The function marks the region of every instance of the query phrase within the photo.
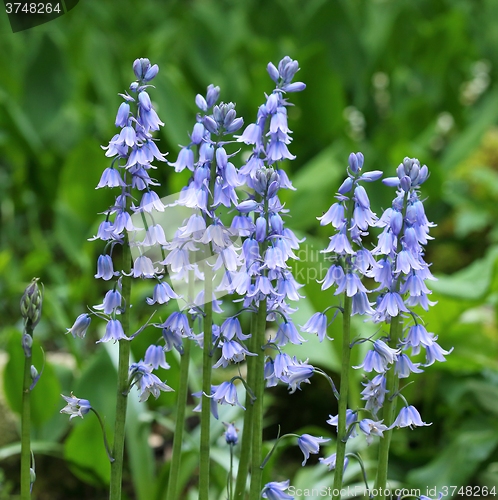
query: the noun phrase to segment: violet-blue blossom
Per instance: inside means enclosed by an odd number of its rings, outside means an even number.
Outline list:
[[[115,275],[113,268],[113,263],[111,257],[108,255],[101,255],[98,257],[97,268],[97,273],[94,278],[101,278],[107,281],[113,278],[117,273]]]
[[[194,407],[192,411],[197,413],[201,412],[202,406],[202,398],[204,394],[201,390],[196,392],[192,393],[192,397],[200,398],[199,404]],[[210,411],[214,418],[218,420],[219,419],[218,410],[218,401],[211,398],[210,401]],[[211,385],[211,397],[215,393],[219,386],[215,385]]]
[[[358,413],[350,409],[346,409],[346,428],[349,430],[351,426],[355,426],[349,431],[348,437],[352,438],[356,437],[357,431],[355,425],[358,421]],[[329,424],[338,428],[338,421],[339,415],[333,416],[329,414],[329,420],[325,421]]]
[[[140,397],[139,401],[142,402],[146,401],[151,394],[157,399],[159,396],[161,391],[168,392],[174,391],[173,389],[160,380],[157,376],[152,373],[152,365],[140,361],[137,363],[133,363],[129,369],[129,380],[132,385],[137,383],[139,389]]]
[[[149,364],[154,368],[152,369],[157,369],[161,367],[165,369],[169,369],[170,365],[166,361],[165,356],[165,352],[163,347],[156,345],[152,345],[147,348],[144,358],[144,363]]]
[[[367,382],[361,382],[366,387],[361,392],[362,396],[362,400],[366,400],[365,409],[371,411],[375,416],[384,403],[385,396],[388,391],[386,389],[386,378],[384,373],[382,373],[377,375]]]
[[[71,333],[75,339],[77,337],[84,338],[91,321],[91,316],[85,313],[78,316],[75,321],[74,325],[70,328],[67,329],[66,333]]]
[[[320,462],[328,467],[329,471],[335,470],[336,468],[336,452],[328,457],[324,458],[319,458]],[[344,471],[345,471],[349,463],[349,459],[347,456],[344,461]]]
[[[61,395],[65,400],[67,405],[59,411],[62,413],[70,415],[70,420],[75,417],[78,416],[82,418],[86,414],[92,409],[91,405],[88,400],[84,399],[76,398],[71,392],[71,396],[67,396]]]
[[[301,328],[301,331],[309,333],[316,333],[320,342],[324,340],[327,330],[327,318],[324,313],[318,312],[313,315]]]
[[[177,299],[182,298],[178,294],[173,291],[171,287],[167,282],[162,281],[155,285],[152,298],[147,297],[146,300],[149,305],[160,304],[168,303],[170,299]]]
[[[270,500],[294,500],[295,497],[284,492],[289,488],[290,480],[286,481],[278,482],[270,482],[265,485],[261,493],[261,497]]]
[[[373,439],[373,436],[383,437],[383,432],[390,429],[380,421],[375,421],[371,419],[362,419],[359,423],[359,427],[361,431],[365,434],[366,438],[367,445],[370,445]]]
[[[237,391],[236,387],[233,382],[222,382],[215,390],[212,395],[208,396],[218,403],[222,405],[227,404],[234,406],[239,406],[243,409],[245,409],[238,401]]]
[[[302,434],[298,439],[298,445],[304,455],[304,459],[301,466],[304,466],[309,458],[310,454],[319,454],[319,445],[331,440],[327,438],[315,437],[308,434]]]
[[[115,342],[121,340],[130,340],[124,333],[122,325],[120,321],[116,319],[110,319],[107,323],[105,334],[101,339],[97,341],[97,343],[104,342],[114,341]]]
[[[410,427],[410,428],[422,426],[427,426],[432,425],[426,423],[422,421],[421,417],[418,411],[415,407],[410,405],[411,406],[404,406],[400,411],[398,415],[395,420],[391,426],[391,428],[398,427]]]

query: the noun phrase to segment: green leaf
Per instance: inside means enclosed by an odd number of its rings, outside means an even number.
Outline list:
[[[100,486],[110,483],[110,464],[105,450],[101,428],[95,415],[89,412],[81,422],[79,418],[73,418],[74,428],[64,444],[64,455],[75,475],[84,481]],[[116,372],[105,349],[99,349],[92,357],[84,369],[81,377],[74,389],[74,396],[89,400],[91,405],[99,414],[104,421],[109,442],[112,443],[113,424],[115,414]]]
[[[51,132],[50,128],[63,106],[69,88],[65,62],[61,48],[57,46],[50,34],[44,34],[38,42],[37,50],[33,54],[25,79],[26,83],[24,108],[28,115],[30,121],[35,128],[42,136],[46,136]]]
[[[488,458],[498,443],[498,436],[496,426],[493,428],[484,426],[481,422],[472,422],[473,427],[481,427],[468,430],[461,429],[450,444],[444,447],[436,458],[428,464],[409,473],[408,478],[410,484],[414,486],[424,488],[428,485],[435,487],[440,491],[442,487],[453,485],[461,486],[466,484],[480,464]]]
[[[146,403],[139,403],[138,389],[134,388],[129,392],[128,401],[126,423],[126,444],[128,452],[128,458],[136,493],[139,500],[148,500],[152,497],[154,489],[154,478],[155,466],[152,450],[148,443],[148,439],[151,432],[150,423],[150,419],[144,418],[146,411]],[[113,365],[116,374],[117,374],[118,358],[118,351],[115,345],[105,343],[107,353]],[[112,378],[115,379],[116,375]]]
[[[431,288],[436,291],[449,297],[471,300],[481,300],[490,290],[496,270],[496,265],[498,257],[498,246],[493,246],[488,251],[485,257],[474,262],[464,269],[450,276],[438,276],[438,281],[431,283]]]
[[[340,163],[337,159],[338,147],[330,146],[322,151],[297,172],[292,181],[297,190],[284,195],[282,199],[292,206],[292,217],[288,225],[294,229],[306,229],[319,226],[316,217],[322,215],[332,204],[334,195],[340,184],[341,177],[345,174],[344,162]],[[310,200],[313,200],[311,206],[310,210]]]
[[[85,417],[83,421],[79,421],[78,417],[73,418],[74,428],[64,444],[64,457],[72,472],[78,477],[85,482],[99,486],[103,486],[108,484],[110,480],[110,463],[104,447],[102,432],[98,421],[96,417],[93,413],[88,413]]]

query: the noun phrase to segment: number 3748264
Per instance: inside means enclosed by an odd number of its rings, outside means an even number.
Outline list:
[[[37,2],[15,2],[13,3],[6,3],[6,14],[44,14],[61,13],[61,7],[59,3]]]
[[[449,495],[452,497],[456,495],[462,496],[473,497],[477,496],[480,497],[493,497],[497,496],[497,487],[491,487],[491,488],[484,486],[468,486],[464,487],[452,486],[444,486],[441,490],[444,497]]]

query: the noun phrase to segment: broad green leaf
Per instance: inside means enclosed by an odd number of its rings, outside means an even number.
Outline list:
[[[431,282],[431,288],[441,294],[451,297],[468,300],[477,300],[481,299],[490,291],[490,287],[493,282],[493,278],[496,272],[496,265],[498,257],[498,247],[494,246],[489,249],[485,257],[474,262],[464,269],[450,276],[438,276],[438,281]]]
[[[71,422],[74,426],[69,436],[64,443],[64,455],[75,475],[84,481],[98,485],[108,484],[110,477],[110,464],[104,446],[101,428],[95,415],[91,413],[86,414],[82,422],[78,417],[73,418]],[[84,368],[81,377],[76,383],[74,389],[74,395],[79,398],[88,399],[93,408],[97,411],[105,423],[108,440],[112,444],[113,434],[113,425],[115,410],[116,386],[116,372],[105,349],[98,349]],[[62,405],[64,400],[60,399]]]
[[[146,403],[139,403],[139,397],[138,390],[134,388],[130,393],[128,397],[128,402],[126,422],[126,446],[128,451],[127,455],[129,462],[136,493],[139,500],[148,500],[152,497],[154,485],[155,464],[152,450],[148,443],[148,439],[151,432],[150,423],[150,419],[144,418],[147,408]],[[107,351],[117,374],[118,355],[117,345],[105,344]]]
[[[442,449],[436,458],[426,465],[410,472],[408,476],[409,483],[415,487],[425,488],[429,485],[437,488],[439,492],[443,486],[464,485],[477,469],[480,463],[487,459],[498,443],[498,437],[496,425],[492,427],[474,421],[473,429],[469,430],[462,429],[447,446]]]

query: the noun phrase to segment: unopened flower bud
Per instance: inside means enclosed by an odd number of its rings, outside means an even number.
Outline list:
[[[406,192],[406,193],[410,191],[411,185],[412,184],[411,179],[408,175],[406,175],[400,179],[400,186],[402,190]]]
[[[400,179],[406,175],[406,172],[403,164],[401,164],[397,167],[396,171],[398,179]]]
[[[28,333],[24,333],[22,337],[22,346],[24,351],[25,357],[31,357],[32,353],[32,347],[33,341],[32,337]]]
[[[339,193],[343,195],[349,192],[352,188],[353,184],[353,180],[349,177],[345,179],[345,180],[341,185],[338,190]]]
[[[225,433],[225,435],[226,443],[232,445],[237,444],[238,440],[237,430],[232,422],[231,424],[225,424],[227,429]]]
[[[34,382],[38,376],[38,372],[35,366],[33,365],[32,364],[30,370],[31,376],[31,378]]]
[[[32,468],[30,468],[30,492],[33,485],[36,480],[36,474],[34,469]]]
[[[26,289],[21,299],[20,307],[22,316],[26,322],[30,322],[32,328],[34,328],[38,323],[41,317],[42,301],[42,292],[38,284],[39,278],[34,278],[31,283]]]
[[[211,84],[210,84],[207,89],[206,100],[208,108],[213,106],[215,104],[219,97],[220,91],[220,89],[217,85],[216,87]]]
[[[203,120],[203,124],[206,129],[210,132],[216,134],[218,133],[218,128],[217,124],[215,120],[209,116],[205,116]]]
[[[270,62],[267,66],[267,70],[269,74],[271,79],[276,83],[278,82],[279,78],[279,73],[277,69],[274,64]]]
[[[146,72],[143,79],[144,82],[148,82],[152,80],[158,74],[159,68],[157,64],[153,64],[155,65],[150,66]]]

